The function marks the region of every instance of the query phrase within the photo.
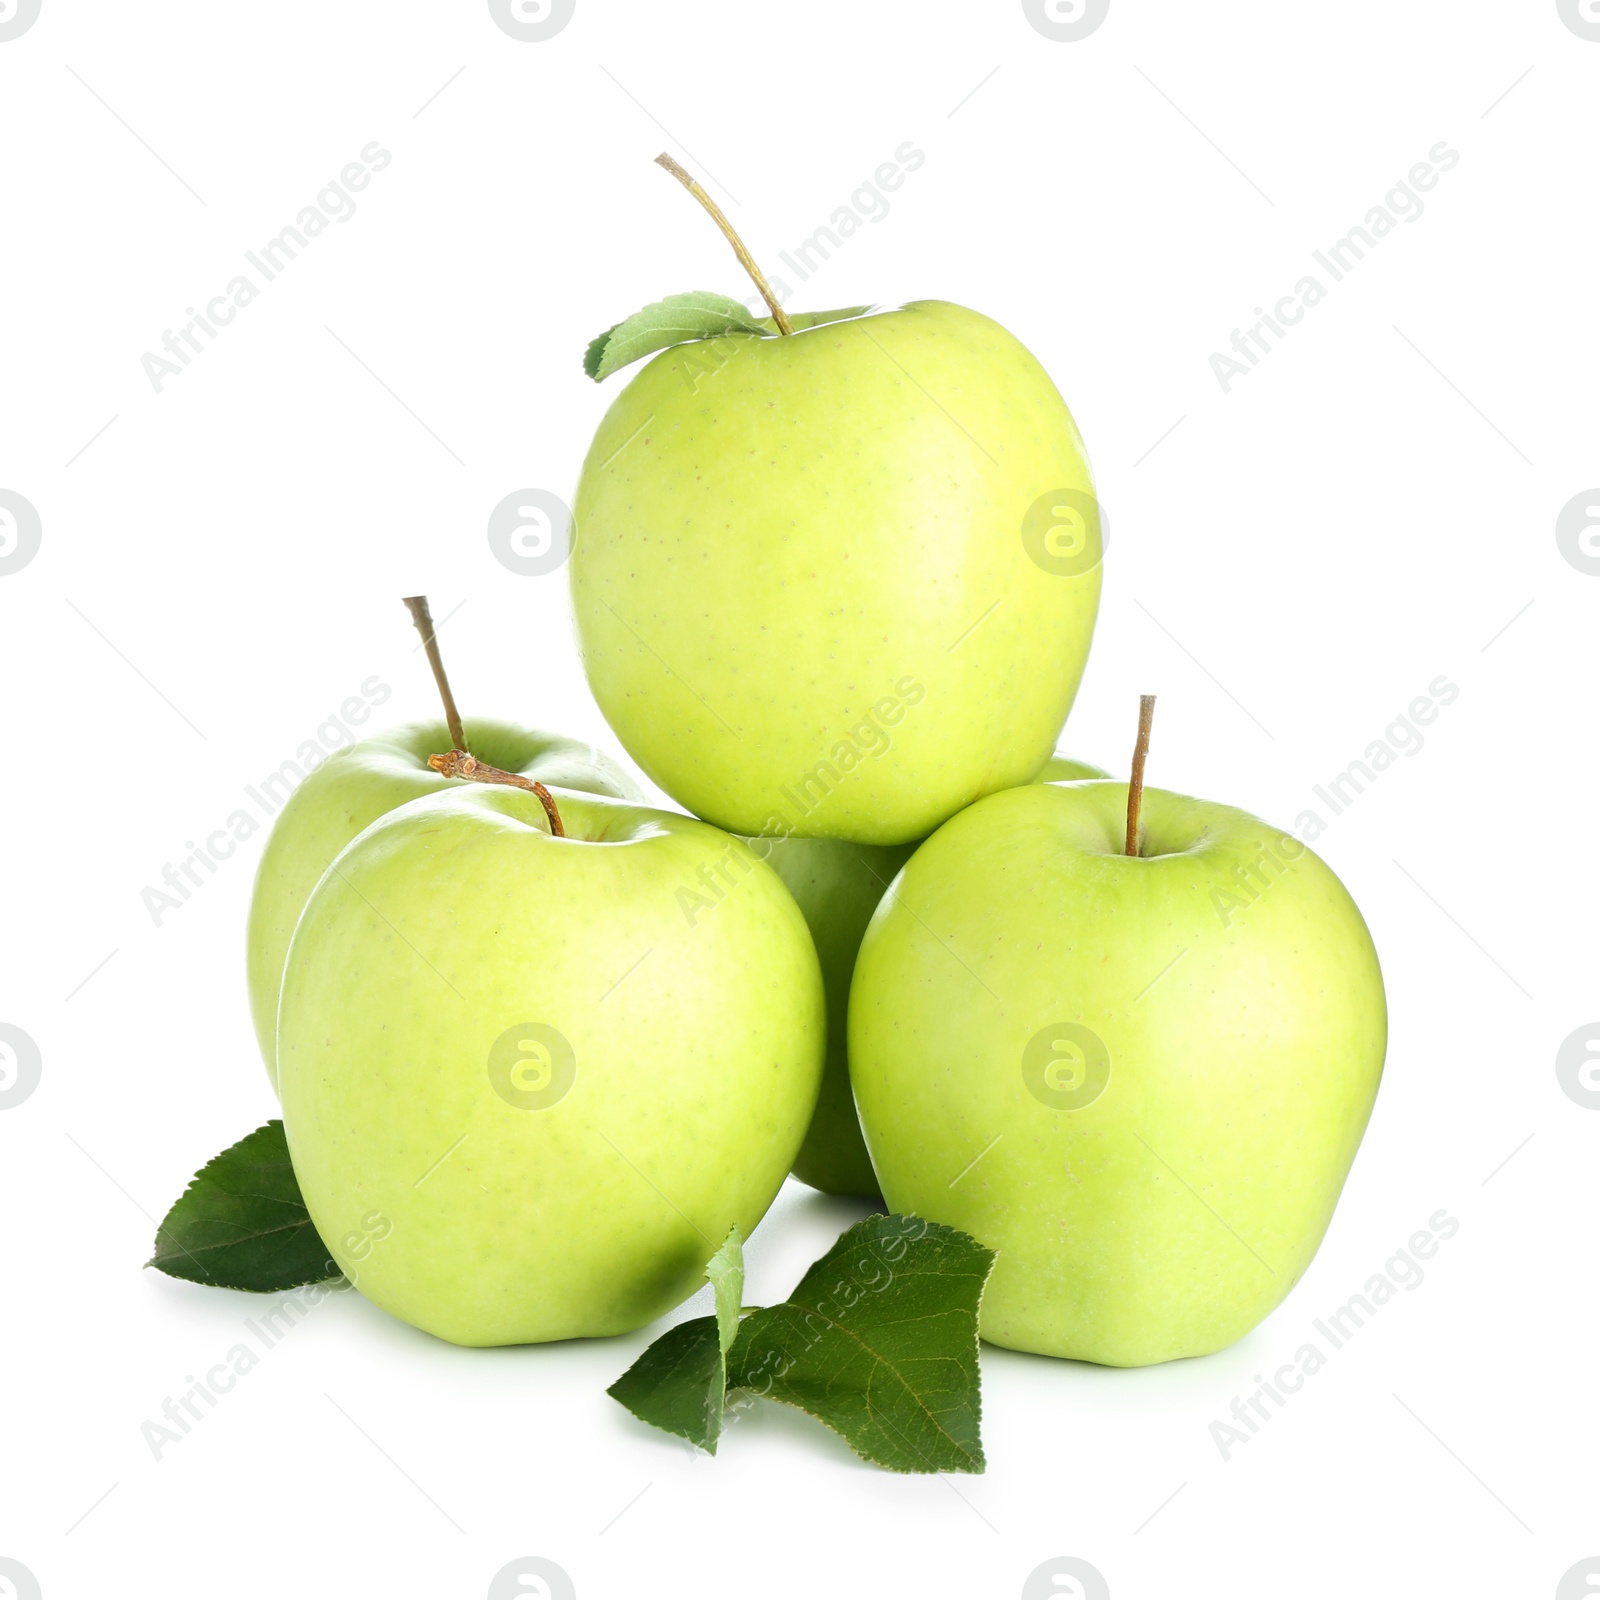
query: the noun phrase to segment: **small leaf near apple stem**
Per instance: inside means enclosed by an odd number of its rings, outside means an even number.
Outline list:
[[[662,153],[655,158],[656,162],[681,182],[709,213],[731,244],[738,259],[757,287],[772,313],[774,321],[781,335],[790,335],[794,331],[792,325],[770,288],[763,274],[739,236],[715,202],[690,174],[668,154]]]
[[[1132,763],[1127,802],[1127,817],[1124,853],[1130,857],[1140,854],[1139,834],[1144,772],[1149,746],[1155,699],[1155,695],[1141,695],[1138,733]]]
[[[431,755],[427,765],[447,778],[462,778],[478,782],[516,787],[533,793],[538,797],[548,819],[554,837],[567,837],[554,797],[541,782],[484,763],[458,749],[448,753]]]
[[[443,665],[426,596],[413,596],[403,600],[421,637],[442,700],[449,732],[454,751],[466,752],[463,729]]]

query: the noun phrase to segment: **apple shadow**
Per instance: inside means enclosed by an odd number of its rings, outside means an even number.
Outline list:
[[[796,1216],[835,1228],[840,1232],[873,1215],[888,1214],[890,1209],[881,1196],[842,1196],[829,1194],[799,1184],[799,1180],[790,1180],[801,1193],[793,1194],[787,1186],[768,1214],[769,1218],[781,1209],[781,1214]]]

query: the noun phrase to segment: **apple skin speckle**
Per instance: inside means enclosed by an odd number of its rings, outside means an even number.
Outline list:
[[[1021,344],[986,316],[932,300],[830,326],[830,336],[758,339],[689,392],[668,350],[643,367],[618,395],[595,437],[573,504],[583,537],[568,564],[580,643],[592,692],[625,747],[649,777],[688,810],[739,833],[770,830],[779,812],[805,833],[885,844],[921,839],[972,798],[1028,781],[1048,758],[1078,689],[1098,607],[1101,569],[1049,573],[1030,555],[1022,529],[1033,504],[1063,488],[1093,499],[1093,479],[1075,423],[1048,376]],[[886,748],[836,782],[834,753],[890,702],[902,708]],[[818,773],[827,792],[803,810],[786,798]],[[832,626],[843,593],[858,621],[846,636]],[[601,466],[626,447],[627,486]],[[657,447],[646,421],[669,428]]]

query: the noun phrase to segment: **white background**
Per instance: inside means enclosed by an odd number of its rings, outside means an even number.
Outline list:
[[[1598,1553],[1595,1193],[1600,1113],[1561,1091],[1557,1046],[1595,1017],[1594,652],[1600,577],[1562,558],[1557,514],[1597,482],[1594,123],[1600,54],[1548,1],[1401,6],[1119,1],[1088,39],[1052,42],[1013,3],[767,7],[584,0],[556,38],[518,43],[482,4],[44,4],[36,24],[0,46],[0,484],[38,508],[40,553],[0,583],[5,779],[0,1018],[38,1042],[42,1083],[0,1119],[0,1554],[27,1565],[45,1596],[486,1595],[492,1574],[522,1554],[559,1562],[581,1597],[722,1593],[1013,1596],[1050,1557],[1091,1561],[1115,1596],[1553,1595],[1571,1565]],[[907,139],[927,160],[790,302],[796,310],[936,295],[977,307],[1014,329],[1056,378],[1086,436],[1112,529],[1101,624],[1064,750],[1123,769],[1140,690],[1161,694],[1150,781],[1251,808],[1287,826],[1441,673],[1460,697],[1317,841],[1364,909],[1386,968],[1393,1017],[1387,1079],[1321,1255],[1283,1306],[1239,1346],[1205,1360],[1120,1372],[985,1349],[985,1477],[906,1479],[865,1467],[817,1423],[773,1405],[736,1424],[714,1462],[636,1424],[603,1391],[651,1337],[479,1353],[437,1344],[347,1294],[318,1309],[159,1463],[139,1427],[233,1344],[260,1303],[142,1272],[156,1221],[198,1165],[275,1111],[246,1014],[242,933],[259,836],[157,928],[139,897],[373,673],[393,687],[385,718],[430,715],[433,693],[398,596],[428,591],[462,702],[614,746],[577,668],[563,576],[516,577],[489,550],[490,509],[523,487],[566,495],[608,397],[579,371],[586,340],[650,299],[692,287],[749,293],[705,216],[649,159],[666,147],[708,183],[762,261],[810,236]],[[1460,1233],[1261,1433],[1224,1462],[1207,1429],[1444,1207]],[[375,139],[393,161],[324,234],[158,395],[140,360]],[[1460,164],[1229,394],[1208,363],[1443,140]],[[790,1185],[751,1244],[751,1300],[776,1299],[859,1209]]]

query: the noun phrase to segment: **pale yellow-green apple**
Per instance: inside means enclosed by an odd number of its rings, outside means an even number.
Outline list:
[[[336,752],[302,781],[277,816],[257,870],[247,930],[247,974],[252,1017],[269,1076],[276,1085],[276,1019],[284,962],[294,927],[315,885],[341,850],[374,820],[414,798],[459,786],[428,767],[428,757],[450,751],[453,741],[444,719],[397,726]],[[481,760],[546,784],[622,798],[638,798],[637,789],[616,763],[589,745],[508,722],[472,717],[464,723],[470,748]]]
[[[918,849],[881,903],[858,954],[850,1007],[849,1048],[854,1090],[873,1163],[890,1207],[964,1229],[999,1254],[982,1306],[982,1336],[1006,1347],[1126,1367],[1208,1353],[1241,1338],[1279,1303],[1306,1269],[1327,1227],[1375,1100],[1385,1052],[1386,1008],[1378,960],[1361,914],[1333,872],[1298,840],[1242,811],[1150,788],[1144,791],[1141,853],[1123,854],[1127,784],[1091,781],[1020,788],[985,799],[951,820]]]
[[[919,301],[897,308],[796,317],[792,334],[741,334],[661,351],[628,383],[599,424],[576,490],[570,580],[583,661],[594,696],[625,749],[658,785],[693,813],[742,834],[820,836],[888,846],[916,841],[980,796],[1029,781],[1046,759],[1071,707],[1087,657],[1101,587],[1101,520],[1079,429],[1047,372],[1018,340],[987,316],[944,301]]]
[[[748,1237],[783,1183],[816,1103],[825,1043],[822,978],[804,919],[775,874],[742,843],[693,818],[553,789],[567,836],[553,837],[538,798],[519,789],[457,784],[386,813],[349,844],[313,892],[293,935],[284,975],[278,1034],[279,1083],[288,1145],[307,1209],[336,1262],[371,1300],[400,1319],[457,1344],[483,1346],[624,1333],[662,1315],[698,1288],[706,1261],[735,1224]],[[710,880],[723,884],[722,899],[690,919],[683,897]]]
[[[1108,778],[1106,770],[1096,765],[1054,753],[1031,782],[1038,784]]]
[[[862,1135],[850,1087],[846,1027],[850,986],[860,941],[883,894],[916,845],[882,846],[792,836],[782,839],[754,838],[751,847],[771,863],[798,903],[812,934],[822,967],[827,1003],[828,1051],[817,1108],[793,1169],[796,1178],[829,1194],[876,1196],[880,1191]],[[1107,776],[1098,766],[1055,755],[1034,782]]]
[[[795,1177],[829,1194],[875,1196],[880,1192],[862,1136],[850,1085],[846,1040],[848,1000],[858,946],[880,898],[916,846],[876,846],[840,840],[793,837],[782,839],[754,838],[749,842],[757,854],[764,854],[798,904],[813,937],[825,986],[827,1022],[827,1056],[815,1112],[793,1166]]]

